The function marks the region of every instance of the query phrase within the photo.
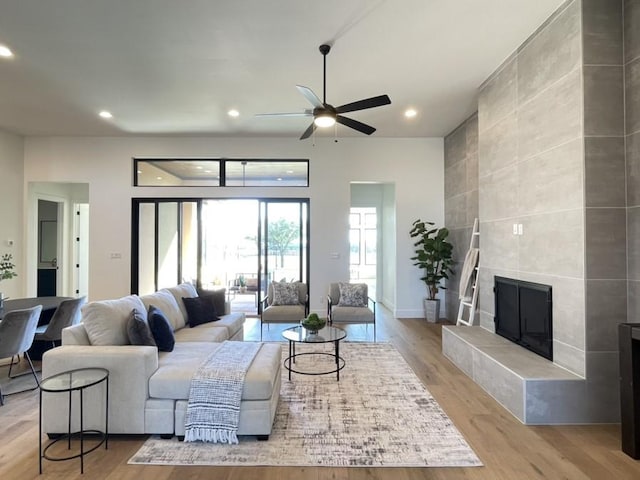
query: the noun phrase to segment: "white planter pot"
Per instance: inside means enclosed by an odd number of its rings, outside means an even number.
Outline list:
[[[438,299],[434,300],[424,299],[424,303],[425,319],[431,323],[435,323],[439,320],[440,316],[440,300]]]

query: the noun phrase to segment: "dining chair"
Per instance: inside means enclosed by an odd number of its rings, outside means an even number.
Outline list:
[[[15,378],[24,374],[12,376],[11,374],[14,363],[13,357],[22,353],[28,361],[30,368],[38,386],[39,386],[39,381],[28,352],[32,345],[35,336],[35,332],[42,308],[39,304],[38,306],[28,309],[9,311],[0,322],[0,358],[7,358],[11,357],[12,360],[9,366],[8,378]],[[4,404],[2,392],[0,390],[0,405]]]
[[[81,316],[81,307],[86,301],[86,297],[84,296],[79,298],[62,301],[56,309],[50,321],[47,325],[37,326],[35,334],[35,341],[47,341],[52,343],[54,348],[57,342],[61,342],[62,330],[67,327],[71,326],[80,322]]]

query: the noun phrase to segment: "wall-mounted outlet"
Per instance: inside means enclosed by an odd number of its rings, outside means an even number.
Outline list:
[[[518,235],[523,235],[523,224],[518,224]]]
[[[118,252],[113,252],[115,253],[111,253],[110,256],[111,259],[120,259],[122,258],[122,254]]]
[[[512,229],[513,235],[518,235],[518,224],[514,223]]]
[[[8,239],[6,240],[6,244],[9,248],[10,247],[14,246],[14,240],[12,239]]]

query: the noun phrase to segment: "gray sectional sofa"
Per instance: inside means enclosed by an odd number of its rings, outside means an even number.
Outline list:
[[[191,377],[202,362],[226,340],[243,341],[244,313],[227,313],[217,321],[190,328],[186,323],[188,316],[181,298],[198,296],[192,285],[183,284],[140,297],[134,295],[112,300],[88,303],[82,308],[83,322],[63,331],[62,346],[46,352],[43,358],[42,369],[43,378],[71,369],[87,367],[101,367],[109,370],[109,432],[116,434],[159,434],[165,436],[184,436],[184,422]],[[279,398],[281,373],[281,349],[280,345],[264,343],[248,370],[242,395],[238,435],[255,435],[262,439],[269,438]],[[150,305],[160,308],[172,325],[175,338],[175,346],[172,352],[159,352],[156,347],[132,345],[128,344],[126,325],[133,309],[146,313]],[[50,434],[66,433],[67,429],[68,396],[60,394],[43,393],[43,432]],[[84,429],[102,429],[104,420],[104,387],[97,386],[84,391]],[[74,430],[78,430],[79,422],[76,413],[72,421]]]

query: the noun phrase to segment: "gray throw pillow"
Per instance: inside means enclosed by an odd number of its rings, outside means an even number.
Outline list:
[[[137,309],[133,309],[130,317],[127,323],[127,332],[129,341],[131,345],[157,346],[148,324],[141,313]]]
[[[276,306],[283,305],[299,305],[300,303],[298,285],[292,283],[272,282],[273,294],[273,300],[272,305]]]
[[[339,284],[340,297],[338,306],[363,307],[367,307],[367,285],[363,283],[353,284],[341,282]]]
[[[219,317],[225,315],[226,299],[226,289],[220,289],[218,290],[199,290],[197,294],[201,297],[207,297],[211,299],[215,313]]]

